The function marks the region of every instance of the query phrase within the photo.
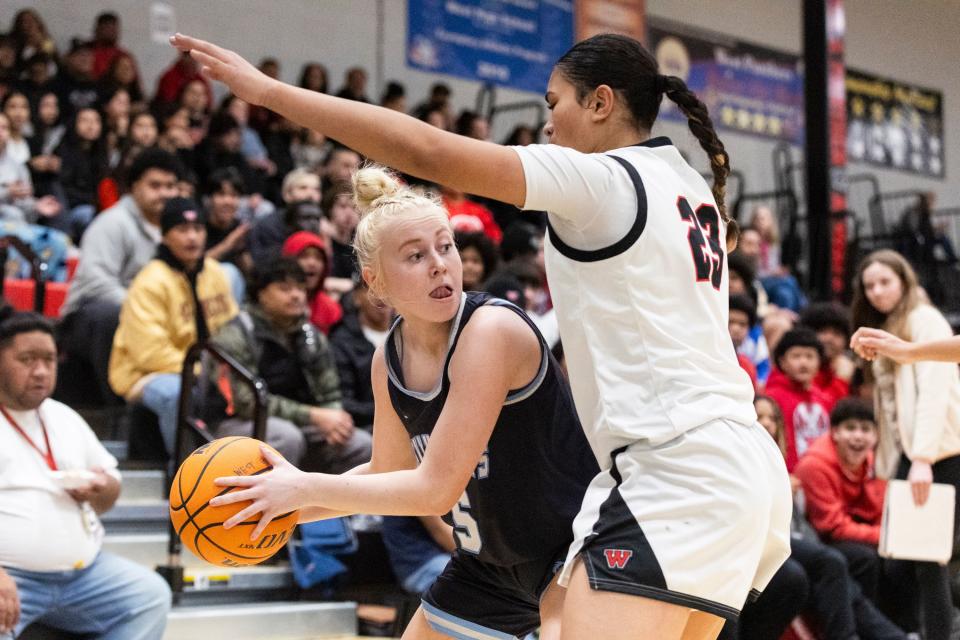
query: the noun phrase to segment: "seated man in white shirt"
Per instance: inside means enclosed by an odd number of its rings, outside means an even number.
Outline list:
[[[111,509],[121,490],[116,459],[105,450],[84,420],[69,407],[49,398],[56,382],[57,354],[51,324],[34,313],[16,313],[8,308],[0,310],[0,640],[15,638],[31,623],[38,620],[51,627],[106,640],[159,640],[163,634],[171,600],[169,587],[158,575],[145,568],[100,550],[104,531],[97,515]]]

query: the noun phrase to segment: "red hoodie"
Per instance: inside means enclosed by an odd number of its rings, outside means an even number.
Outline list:
[[[861,469],[855,473],[845,470],[841,463],[831,434],[827,433],[816,440],[796,467],[794,474],[801,481],[806,499],[807,518],[819,533],[834,541],[854,541],[878,546],[886,482],[874,476],[874,457],[871,451]]]
[[[839,400],[849,396],[849,383],[836,375],[830,365],[820,369],[813,381],[813,385],[821,390],[827,398],[828,403],[827,407],[830,412]]]
[[[324,270],[321,275],[318,290],[308,292],[308,303],[310,307],[310,321],[325,334],[329,334],[330,329],[343,318],[343,310],[339,303],[326,294],[323,289],[323,283],[329,272],[329,258],[324,260]],[[325,241],[319,236],[313,233],[305,231],[299,231],[288,237],[282,246],[281,252],[283,256],[288,257],[298,258],[302,252],[311,247],[317,248],[326,259],[327,255]]]
[[[829,431],[829,400],[822,390],[813,385],[808,390],[792,381],[778,368],[773,368],[766,385],[765,392],[778,403],[784,416],[786,447],[786,462],[788,471],[792,473],[798,461],[805,453],[814,440]]]

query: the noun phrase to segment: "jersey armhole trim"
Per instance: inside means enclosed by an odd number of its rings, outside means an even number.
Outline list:
[[[644,186],[641,178],[635,167],[625,159],[614,155],[607,155],[624,167],[634,186],[637,197],[637,212],[633,225],[624,237],[615,243],[604,248],[593,250],[585,250],[572,247],[564,242],[558,235],[547,218],[547,231],[550,241],[561,255],[578,262],[597,262],[615,257],[625,252],[632,247],[641,236],[646,225],[647,217],[647,200]]]

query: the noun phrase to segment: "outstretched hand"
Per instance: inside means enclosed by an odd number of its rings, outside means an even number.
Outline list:
[[[851,339],[850,346],[858,355],[867,360],[873,360],[880,356],[887,357],[901,364],[912,363],[911,344],[892,334],[882,330],[874,328],[862,327],[855,332]]]
[[[223,83],[229,88],[234,95],[253,105],[263,105],[267,96],[273,87],[282,83],[268,77],[238,54],[209,42],[178,33],[170,38],[171,45],[183,52],[187,52],[198,65],[205,76]]]
[[[217,478],[214,484],[224,487],[237,487],[238,489],[212,499],[209,505],[218,506],[250,501],[249,505],[224,522],[223,527],[227,529],[251,519],[258,514],[262,514],[258,524],[251,534],[251,540],[258,539],[266,527],[274,518],[302,507],[301,489],[305,486],[305,473],[295,467],[271,448],[261,446],[261,455],[272,468],[269,472],[253,476],[230,476]]]

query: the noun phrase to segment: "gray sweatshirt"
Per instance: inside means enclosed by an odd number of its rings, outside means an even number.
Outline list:
[[[160,237],[159,228],[153,227],[146,222],[132,197],[128,194],[113,206],[97,215],[85,232],[81,244],[81,257],[75,277],[71,284],[63,309],[63,316],[67,315],[89,302],[110,302],[120,306],[125,299],[128,286],[144,265],[154,257]]]

